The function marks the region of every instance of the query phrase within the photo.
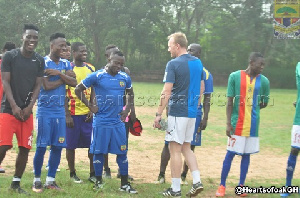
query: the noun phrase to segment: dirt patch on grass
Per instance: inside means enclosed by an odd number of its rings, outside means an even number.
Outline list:
[[[156,108],[144,107],[139,107],[137,110],[137,115],[144,115],[140,118],[147,117],[149,118],[141,119],[141,121],[147,129],[144,130],[142,136],[138,137],[130,135],[129,142],[129,150],[128,154],[129,164],[129,172],[135,179],[139,183],[151,183],[155,181],[159,173],[161,152],[164,145],[164,132],[160,131],[152,131],[151,127],[154,119]],[[284,178],[286,173],[285,172],[288,155],[280,155],[272,149],[272,152],[265,149],[259,153],[251,156],[250,166],[247,179],[273,179]],[[212,146],[206,144],[201,147],[197,147],[195,151],[200,169],[202,179],[212,179],[219,182],[222,165],[226,152],[226,145]],[[6,171],[5,175],[13,175],[17,150],[13,149],[8,151],[6,156],[2,164]],[[76,172],[79,172],[84,168],[88,171],[89,162],[87,156],[87,149],[76,149],[76,162],[81,165]],[[240,169],[240,163],[241,157],[236,156],[233,161],[230,174],[229,175],[229,180],[237,184],[239,179]],[[117,173],[116,157],[113,155],[109,155],[109,164],[112,170],[112,176],[115,177]],[[32,171],[33,167],[34,150],[29,155],[29,160],[27,166],[26,171]],[[63,150],[62,158],[60,166],[61,169],[67,169],[67,162],[65,156],[65,150]],[[171,182],[169,165],[166,171],[166,178],[167,182]],[[49,152],[47,152],[45,156],[44,166],[48,160]],[[300,169],[295,169],[295,175],[299,175]],[[190,174],[188,174],[188,182],[192,180]],[[213,125],[213,119],[208,123]]]

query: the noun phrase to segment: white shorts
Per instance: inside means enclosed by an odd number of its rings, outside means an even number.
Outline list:
[[[293,125],[292,129],[291,142],[291,146],[294,148],[300,149],[300,125]]]
[[[228,138],[227,150],[235,153],[239,155],[247,154],[251,154],[259,152],[259,137],[247,137],[243,136],[231,135],[231,138]]]
[[[196,118],[180,117],[168,116],[168,126],[166,132],[165,140],[171,142],[173,141],[179,143],[179,144],[183,144],[184,142],[188,142],[190,143],[193,139],[193,135],[195,127]]]

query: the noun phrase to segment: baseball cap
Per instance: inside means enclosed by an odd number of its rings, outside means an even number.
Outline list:
[[[136,117],[136,121],[133,123],[129,115],[129,122],[128,120],[129,126],[129,131],[132,135],[137,136],[141,136],[141,135],[143,128],[139,119],[137,118]]]

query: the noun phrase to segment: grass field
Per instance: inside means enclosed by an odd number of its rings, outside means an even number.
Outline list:
[[[32,197],[134,197],[161,197],[160,193],[166,188],[170,187],[170,168],[166,170],[167,183],[162,185],[154,184],[159,172],[160,153],[163,146],[164,133],[153,129],[152,125],[159,100],[158,100],[163,84],[147,83],[134,83],[135,99],[137,114],[143,125],[144,129],[143,133],[141,137],[130,136],[129,141],[129,158],[130,174],[136,178],[132,185],[140,192],[136,195],[128,195],[118,191],[119,184],[119,180],[115,178],[106,181],[104,191],[96,193],[92,191],[92,185],[87,181],[88,175],[88,159],[83,157],[86,155],[86,150],[79,153],[81,155],[77,161],[77,173],[84,180],[84,184],[79,185],[72,183],[69,179],[65,158],[62,159],[61,166],[62,171],[58,173],[56,179],[58,183],[64,190],[63,192],[56,192],[48,190],[43,193],[38,195],[31,192],[31,187],[33,178],[32,169],[32,157],[35,153],[33,148],[30,159],[21,184],[24,189],[31,193]],[[292,104],[296,99],[296,90],[288,90],[272,89],[269,106],[261,111],[260,134],[260,153],[252,155],[248,175],[246,181],[246,185],[253,187],[269,187],[274,185],[279,187],[285,184],[285,175],[286,163],[290,149],[290,135],[295,109]],[[205,189],[199,197],[213,197],[219,183],[222,164],[226,150],[225,121],[226,87],[216,87],[214,91],[207,129],[203,133],[203,138],[202,147],[196,149],[195,153],[197,155],[201,173],[201,178]],[[4,168],[9,171],[0,175],[0,197],[23,197],[9,192],[8,189],[12,178],[14,166],[14,157],[17,150],[15,146],[7,155],[3,163]],[[239,171],[240,157],[235,157],[231,171],[229,174],[227,185],[227,197],[235,197],[234,188],[239,179]],[[298,163],[294,176],[293,185],[300,186],[299,167]],[[115,164],[111,167],[115,176],[117,168],[115,161],[115,157],[110,157],[110,164]],[[259,194],[249,195],[251,197],[279,197],[279,194],[267,195]],[[182,190],[183,196],[190,188],[190,186],[182,186]],[[43,169],[42,176],[42,181],[45,180],[46,174]],[[8,163],[6,158],[12,158],[12,162]],[[189,177],[189,183],[191,183],[191,178]],[[290,197],[297,197],[296,194]]]

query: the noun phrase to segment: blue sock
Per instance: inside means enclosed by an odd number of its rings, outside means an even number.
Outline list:
[[[127,154],[123,154],[121,155],[117,155],[117,161],[120,171],[120,175],[128,175],[128,163]]]
[[[34,167],[34,171],[35,177],[40,177],[41,175],[41,170],[43,165],[44,157],[46,151],[46,147],[37,147],[36,150],[33,162]]]
[[[287,172],[286,181],[286,186],[291,186],[294,170],[296,165],[297,155],[293,155],[290,153],[287,164],[286,174]]]
[[[228,151],[227,152],[227,153],[223,162],[223,165],[221,175],[221,181],[220,185],[226,186],[226,181],[228,174],[230,170],[232,161],[235,155],[235,153]]]
[[[250,155],[242,155],[240,170],[240,180],[239,185],[244,185],[245,181],[249,166],[250,162]]]
[[[49,164],[48,175],[46,176],[50,177],[55,178],[55,174],[56,176],[57,169],[60,163],[61,157],[62,147],[53,146],[52,144],[51,149],[49,160]]]
[[[95,173],[96,178],[98,176],[102,176],[104,161],[104,155],[102,154],[94,154],[93,158],[93,162]]]

